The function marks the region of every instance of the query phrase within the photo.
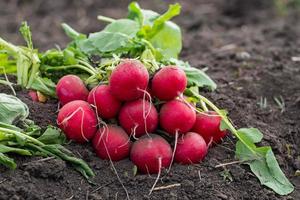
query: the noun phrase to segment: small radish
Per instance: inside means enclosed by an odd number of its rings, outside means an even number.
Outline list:
[[[137,140],[137,141],[133,143],[130,154],[130,158],[132,161],[142,173],[147,173],[151,174],[156,173],[160,173],[162,168],[165,168],[169,166],[171,162],[172,152],[172,151],[171,147],[167,141],[160,136],[154,134],[150,134],[142,137]]]
[[[96,128],[97,124],[97,119],[95,114],[93,110],[90,105],[86,102],[81,100],[76,100],[71,102],[70,102],[63,106],[60,110],[57,119],[57,123],[59,127],[63,130],[68,139],[73,140],[79,143],[82,143],[90,140],[94,135],[97,130]]]
[[[86,101],[88,96],[89,92],[83,82],[78,76],[72,75],[65,75],[67,76],[63,76],[58,82],[56,88],[56,94],[62,106],[69,102],[76,100],[81,100]]]
[[[90,91],[88,98],[88,102],[96,107],[97,114],[102,118],[105,119],[110,119],[115,117],[118,113],[121,107],[121,102],[112,95],[111,93],[108,85],[99,85],[101,86],[97,86]]]
[[[119,115],[119,121],[120,125],[124,128],[128,135],[132,135],[134,137],[139,137],[145,134],[146,133],[153,133],[156,129],[158,125],[158,114],[156,108],[150,103],[146,100],[139,99],[137,100],[125,103],[123,107],[121,109]]]
[[[166,66],[159,70],[154,76],[151,82],[151,89],[155,97],[156,97],[161,100],[166,101],[171,100],[178,96],[180,94],[186,89],[187,83],[187,78],[185,72],[181,69],[175,66]]]
[[[144,93],[147,87],[149,79],[149,75],[147,70],[146,68],[140,61],[131,59],[127,59],[123,61],[113,70],[113,71],[110,77],[109,82],[112,94],[117,98],[122,101],[129,101],[137,99],[143,96]]]
[[[32,101],[37,102],[39,102],[38,95],[37,96],[37,91],[33,90],[29,90],[28,95],[31,97]]]
[[[196,133],[192,132],[189,132],[185,134],[180,136],[178,140],[177,147],[174,158],[177,163],[186,164],[191,164],[198,163],[203,160],[203,159],[207,153],[208,148],[206,143],[202,136]]]
[[[102,127],[98,130],[93,139],[92,143],[97,155],[102,159],[117,161],[121,160],[125,158],[129,155],[130,145],[130,140],[128,136],[124,130],[120,127],[112,125],[108,125],[103,127]]]
[[[47,101],[47,97],[40,92],[38,91],[33,90],[29,90],[28,95],[31,97],[32,101],[37,102],[45,103]]]
[[[196,115],[195,111],[191,108],[192,106],[179,100],[173,100],[168,102],[163,105],[160,111],[160,117],[159,119],[161,127],[167,132],[171,135],[175,135],[177,133],[175,132],[181,133],[185,133],[189,131],[193,126],[196,120]]]
[[[196,121],[192,129],[192,131],[197,133],[201,135],[205,140],[207,144],[211,142],[211,140],[216,143],[219,143],[225,136],[227,132],[225,131],[221,131],[220,129],[220,125],[222,118],[216,112],[212,111],[207,111],[209,112],[204,112],[197,114],[196,119]]]

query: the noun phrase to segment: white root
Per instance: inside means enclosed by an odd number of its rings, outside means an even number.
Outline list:
[[[109,158],[110,163],[116,175],[119,182],[122,186],[126,194],[127,199],[130,200],[130,198],[128,192],[121,179],[120,176],[119,176],[117,171],[112,161],[109,153],[105,142],[104,141],[104,146],[106,150],[107,154]]]
[[[153,185],[150,190],[148,195],[150,196],[154,189],[161,175],[162,162],[162,158],[160,156],[158,159],[159,170],[157,176]]]
[[[171,161],[169,167],[167,171],[167,173],[169,173],[171,169],[173,163],[176,150],[178,141],[178,134],[179,136],[178,130],[176,130],[175,137],[175,142],[173,151]]]

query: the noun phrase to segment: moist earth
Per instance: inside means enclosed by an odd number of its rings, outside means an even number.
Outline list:
[[[206,67],[208,75],[218,84],[218,89],[214,92],[203,91],[202,93],[222,108],[227,109],[230,117],[237,127],[257,127],[265,134],[261,145],[271,145],[283,171],[295,186],[295,191],[287,196],[280,196],[263,186],[259,182],[246,165],[233,164],[218,168],[214,167],[219,164],[235,161],[234,154],[234,146],[236,139],[230,135],[226,137],[223,143],[211,148],[205,160],[201,164],[185,166],[174,164],[170,174],[163,173],[156,187],[174,185],[170,188],[155,191],[148,197],[149,190],[157,177],[135,173],[133,164],[127,159],[113,163],[131,199],[215,199],[258,199],[262,200],[291,199],[300,199],[300,178],[295,175],[296,170],[300,170],[300,63],[292,61],[292,57],[300,56],[300,21],[298,11],[292,11],[284,16],[280,16],[264,1],[243,0],[239,3],[235,0],[226,1],[214,0],[182,1],[183,11],[175,20],[183,29],[183,50],[181,58],[190,62],[192,66],[202,69]],[[39,157],[24,157],[12,155],[19,167],[13,171],[0,166],[0,199],[88,199],[92,200],[113,199],[126,199],[126,194],[111,166],[109,161],[100,160],[93,151],[90,144],[82,145],[72,143],[65,146],[86,161],[97,174],[91,185],[71,167],[63,161],[55,159],[43,159]],[[119,1],[89,0],[77,1],[65,0],[42,1],[34,0],[25,1],[5,0],[0,2],[0,33],[3,38],[17,44],[24,43],[17,32],[21,21],[27,20],[32,27],[34,44],[42,50],[55,47],[59,45],[63,47],[68,41],[59,24],[66,22],[79,31],[85,33],[97,31],[105,25],[95,19],[98,14],[117,18],[125,16],[128,0]],[[57,112],[57,100],[51,100],[44,104],[31,102],[26,90],[17,87],[17,96],[29,106],[31,113],[29,117],[42,127],[55,123]],[[143,7],[161,12],[173,1],[154,1],[140,1]],[[282,97],[284,105],[280,107],[273,99]],[[7,87],[0,85],[0,92],[12,93]],[[265,107],[258,103],[264,98],[268,99]]]

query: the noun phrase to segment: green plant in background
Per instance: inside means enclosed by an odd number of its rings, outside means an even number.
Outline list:
[[[287,14],[289,9],[292,8],[300,9],[300,0],[273,0],[274,2],[274,4],[278,14],[282,16],[283,16]]]

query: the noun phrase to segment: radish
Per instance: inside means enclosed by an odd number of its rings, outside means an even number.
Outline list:
[[[225,136],[227,132],[225,131],[221,131],[220,129],[220,125],[222,118],[216,112],[212,111],[206,111],[208,112],[204,112],[197,114],[196,119],[196,121],[194,127],[193,126],[192,131],[197,133],[201,135],[203,137],[207,144],[211,142],[211,140],[216,143],[219,143]]]
[[[28,95],[31,97],[32,101],[37,102],[39,102],[38,96],[36,91],[34,90],[29,90]]]
[[[110,77],[109,82],[112,94],[117,98],[122,101],[129,101],[137,99],[143,96],[143,94],[145,91],[147,87],[149,79],[149,75],[147,70],[146,68],[140,61],[131,59],[127,59],[123,61],[113,70],[113,71]]]
[[[56,94],[62,106],[68,103],[69,102],[76,100],[81,100],[86,101],[88,96],[89,92],[83,82],[78,76],[72,75],[65,75],[67,76],[63,76],[58,82],[56,88]]]
[[[92,143],[97,155],[102,159],[107,159],[107,160],[111,159],[113,161],[117,161],[121,160],[125,158],[129,155],[130,145],[130,140],[128,136],[124,130],[120,127],[112,125],[108,125],[103,127],[102,127],[98,130],[93,139]]]
[[[92,138],[97,130],[96,128],[97,124],[97,119],[95,114],[93,110],[90,105],[86,102],[81,100],[76,100],[71,102],[70,102],[63,106],[60,110],[57,119],[57,123],[59,127],[63,130],[68,139],[81,143],[88,141]]]
[[[186,88],[187,84],[187,78],[185,72],[181,69],[175,66],[168,66],[164,67],[155,74],[151,82],[151,89],[155,97],[156,97],[161,100],[166,101],[174,99],[176,97],[183,92]]]
[[[171,135],[175,135],[175,142],[171,163],[169,167],[168,171],[170,171],[172,165],[176,150],[177,146],[178,135],[179,133],[183,134],[189,131],[193,126],[196,120],[196,114],[193,107],[187,103],[184,102],[179,100],[175,99],[164,104],[161,109],[160,112],[160,117],[159,119],[161,127]]]
[[[142,173],[147,173],[151,174],[156,173],[160,173],[162,168],[165,168],[169,166],[171,162],[172,152],[172,150],[168,142],[160,136],[158,135],[153,134],[149,134],[142,137],[137,141],[133,143],[130,154],[130,158],[132,161]]]
[[[110,89],[108,85],[99,85],[101,86],[97,86],[91,90],[88,96],[88,102],[96,107],[96,109],[98,116],[104,119],[110,119],[115,117],[118,113],[121,107],[121,102],[117,99],[111,94]]]
[[[132,135],[135,139],[135,137],[139,137],[145,134],[146,133],[151,133],[155,131],[158,125],[158,114],[156,109],[151,103],[146,100],[139,99],[134,101],[133,101],[125,103],[125,104],[121,109],[119,115],[119,121],[120,125],[124,128],[128,135]]]
[[[182,164],[192,164],[197,163],[203,160],[203,159],[207,153],[208,148],[206,143],[202,136],[196,133],[192,132],[189,132],[179,137],[175,154],[175,161]]]
[[[189,131],[193,126],[196,120],[196,115],[195,111],[191,108],[192,106],[179,100],[173,100],[168,102],[163,105],[160,111],[160,117],[159,119],[161,127],[167,132],[171,135],[175,135],[177,132],[180,133],[185,133]]]

